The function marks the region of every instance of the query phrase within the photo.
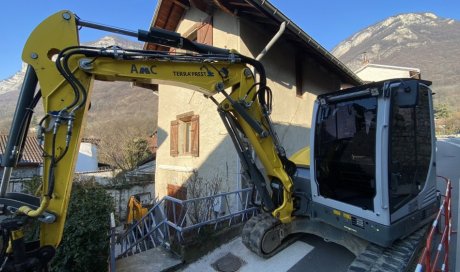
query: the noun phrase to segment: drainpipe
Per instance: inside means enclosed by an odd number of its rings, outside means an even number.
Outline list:
[[[278,31],[277,32],[267,44],[264,48],[259,54],[256,58],[257,61],[260,61],[266,54],[276,42],[277,42],[284,32],[286,28],[286,21],[283,21],[280,26]],[[256,158],[256,155],[254,150],[252,150],[251,155],[252,153],[252,157],[255,161]],[[256,77],[256,71],[254,67],[253,72],[255,79]],[[236,181],[240,184],[241,183],[241,179],[240,178]],[[237,159],[239,163],[239,156],[237,156]]]
[[[267,44],[264,48],[259,54],[256,58],[257,61],[260,61],[266,54],[270,49],[278,40],[281,37],[285,30],[286,26],[286,21],[283,21],[280,26],[278,31],[277,32]],[[253,72],[255,79],[257,78],[256,75],[256,71],[254,67]],[[254,151],[253,150],[253,159],[255,155]]]
[[[280,26],[278,31],[272,38],[265,47],[259,54],[256,58],[257,61],[260,61],[265,55],[281,36],[284,32],[286,27],[286,23],[287,22],[283,21]]]

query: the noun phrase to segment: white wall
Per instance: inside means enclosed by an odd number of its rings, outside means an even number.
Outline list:
[[[388,79],[399,78],[410,78],[410,75],[409,70],[403,69],[399,69],[395,67],[394,68],[388,67],[378,67],[368,66],[360,70],[355,73],[364,81],[372,82],[373,81],[380,81]]]
[[[81,142],[79,152],[75,169],[75,172],[79,173],[82,172],[86,172],[97,171],[98,169],[98,161],[97,146],[93,144],[89,143],[87,143]]]

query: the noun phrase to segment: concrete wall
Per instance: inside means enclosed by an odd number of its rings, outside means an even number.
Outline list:
[[[220,191],[236,190],[241,184],[240,166],[236,152],[225,128],[216,111],[215,105],[198,93],[188,90],[161,85],[159,91],[158,138],[157,165],[155,185],[155,192],[160,198],[167,194],[167,184],[184,185],[194,170],[198,171],[198,175],[208,179],[218,176],[225,181]],[[317,95],[327,91],[340,89],[340,80],[334,75],[330,73],[309,56],[298,56],[294,47],[282,38],[267,54],[262,61],[266,69],[268,80],[268,86],[273,90],[273,110],[272,117],[280,139],[289,156],[309,143],[309,133],[312,115],[312,106]],[[259,54],[271,38],[274,33],[267,34],[265,29],[258,28],[251,22],[243,20],[217,10],[213,17],[213,36],[214,46],[235,49],[245,55],[254,57]],[[178,115],[191,111],[200,116],[200,157],[186,156],[170,157],[170,123]],[[177,29],[178,33],[185,33],[197,22],[204,20],[208,15],[191,7]],[[301,57],[303,64],[303,96],[296,96],[295,57]]]
[[[20,167],[13,169],[9,186],[8,191],[17,192],[22,192],[24,189],[24,183],[29,181],[35,177],[41,176],[42,172],[42,167],[40,166],[32,166],[28,167],[26,166],[22,166],[24,167]],[[3,175],[3,168],[0,168],[0,177],[4,176]]]
[[[108,194],[112,196],[115,205],[115,214],[118,215],[121,220],[125,220],[127,212],[127,204],[130,196],[139,193],[151,193],[152,199],[154,198],[154,189],[153,176],[146,175],[142,177],[131,177],[125,178],[125,184],[117,183],[117,177],[119,173],[115,171],[102,171],[100,172],[79,174],[75,177],[77,181],[81,181],[93,179],[99,184],[104,187]]]

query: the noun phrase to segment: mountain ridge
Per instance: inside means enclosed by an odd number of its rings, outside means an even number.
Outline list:
[[[91,100],[91,108],[88,115],[88,125],[87,136],[97,136],[99,124],[104,124],[109,122],[115,124],[119,123],[124,125],[133,124],[133,118],[143,126],[148,127],[149,133],[152,133],[156,126],[158,97],[150,90],[134,86],[128,82],[108,82],[96,81],[94,84],[93,93]],[[7,133],[11,124],[12,119],[27,65],[23,64],[22,69],[11,77],[0,81],[0,133]],[[83,45],[98,47],[104,47],[116,46],[127,49],[141,49],[143,44],[125,39],[114,35],[109,36],[105,36],[100,39],[86,43]],[[37,107],[37,115],[43,114],[40,104]]]
[[[460,96],[457,91],[460,79],[460,37],[460,22],[453,19],[440,17],[432,13],[407,13],[392,16],[353,34],[347,39],[338,44],[331,52],[335,56],[352,70],[355,71],[364,65],[364,61],[372,63],[385,65],[420,68],[423,79],[433,81],[433,88],[440,94],[434,97],[437,103],[446,103],[459,112]]]

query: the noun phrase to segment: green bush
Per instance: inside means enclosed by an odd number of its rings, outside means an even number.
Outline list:
[[[64,229],[63,238],[54,258],[51,267],[51,271],[107,271],[107,266],[109,243],[108,233],[110,226],[109,219],[109,215],[114,209],[114,205],[112,199],[105,190],[93,182],[74,182],[68,210],[67,219]]]

